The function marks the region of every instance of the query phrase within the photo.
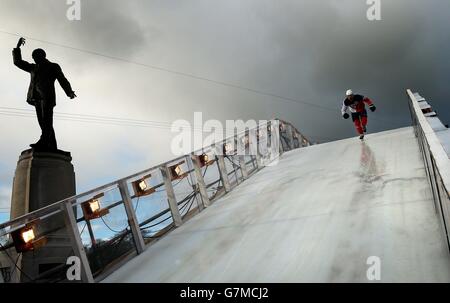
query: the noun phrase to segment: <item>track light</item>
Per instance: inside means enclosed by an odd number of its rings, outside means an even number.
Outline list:
[[[235,151],[234,150],[233,147],[231,143],[225,143],[223,146],[223,154],[226,155],[230,154]]]
[[[203,154],[198,156],[199,161],[200,163],[200,167],[208,166],[212,164],[214,161],[213,159],[209,159],[211,158],[205,153]]]
[[[10,233],[17,253],[20,253],[33,250],[43,246],[47,243],[47,239],[43,236],[36,239],[36,233],[37,235],[36,226],[36,221],[28,223],[23,227]]]
[[[98,200],[94,200],[88,203],[90,210],[91,213],[95,213],[99,211],[100,209],[100,204]]]
[[[188,174],[187,172],[183,172],[181,165],[186,162],[184,161],[182,161],[170,167],[169,168],[171,175],[171,179],[172,181],[186,177]]]
[[[243,146],[248,147],[249,145],[250,139],[249,141],[249,137],[250,136],[246,135],[241,138],[241,142]]]
[[[98,218],[103,216],[109,213],[109,210],[101,207],[100,200],[104,195],[103,193],[102,193],[95,196],[91,199],[81,204],[84,216],[86,220],[90,220]]]
[[[31,228],[26,230],[25,229],[22,233],[22,236],[23,240],[25,243],[29,243],[33,241],[35,238],[34,230]]]
[[[148,180],[150,179],[151,175],[152,174],[149,174],[133,182],[132,181],[132,185],[135,193],[136,198],[137,197],[149,195],[155,192],[155,189],[149,185]]]
[[[263,129],[258,129],[257,132],[257,138],[260,139],[262,138],[263,140],[266,136],[266,134],[261,130]],[[267,133],[270,133],[270,130],[267,129]]]

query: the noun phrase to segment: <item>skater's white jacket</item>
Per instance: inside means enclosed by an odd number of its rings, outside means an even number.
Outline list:
[[[342,115],[344,115],[347,111],[348,110],[352,113],[363,112],[365,109],[365,105],[363,104],[367,104],[370,108],[374,106],[373,102],[367,97],[360,95],[354,95],[353,100],[351,101],[346,98],[343,102],[341,110]]]

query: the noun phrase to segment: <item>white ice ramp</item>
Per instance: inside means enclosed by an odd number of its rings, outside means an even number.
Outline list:
[[[366,136],[365,143],[355,138],[308,147],[284,154],[278,165],[265,168],[213,205],[150,247],[141,255],[133,259],[103,281],[109,282],[367,282],[368,257],[380,258],[380,282],[450,282],[450,257],[435,212],[430,189],[419,149],[411,127]]]

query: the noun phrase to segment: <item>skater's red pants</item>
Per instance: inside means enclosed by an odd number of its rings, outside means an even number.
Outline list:
[[[354,123],[355,127],[357,131],[360,135],[364,133],[363,130],[363,129],[367,124],[368,120],[367,119],[367,113],[365,110],[364,112],[356,113],[352,113],[352,119]]]

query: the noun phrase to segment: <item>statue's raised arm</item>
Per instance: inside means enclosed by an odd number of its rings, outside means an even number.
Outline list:
[[[25,45],[25,38],[21,37],[18,41],[17,46],[16,48],[20,48],[21,46]]]
[[[20,47],[24,45],[25,45],[25,39],[22,37],[18,40],[16,48],[13,49],[13,61],[14,65],[23,70],[27,72],[31,72],[32,66],[32,64],[22,59],[21,51]]]
[[[64,75],[60,66],[56,63],[50,62],[47,58],[46,52],[42,49],[35,49],[32,53],[32,57],[35,63],[33,64],[23,60],[21,52],[21,46],[25,45],[25,38],[20,38],[17,43],[17,47],[13,49],[13,60],[15,65],[21,69],[32,74],[27,96],[27,103],[35,107],[39,125],[43,133],[37,143],[29,145],[34,149],[45,151],[52,151],[57,150],[57,144],[55,134],[53,127],[53,109],[56,104],[55,80],[57,80],[69,98],[74,99],[76,96],[69,82]]]

